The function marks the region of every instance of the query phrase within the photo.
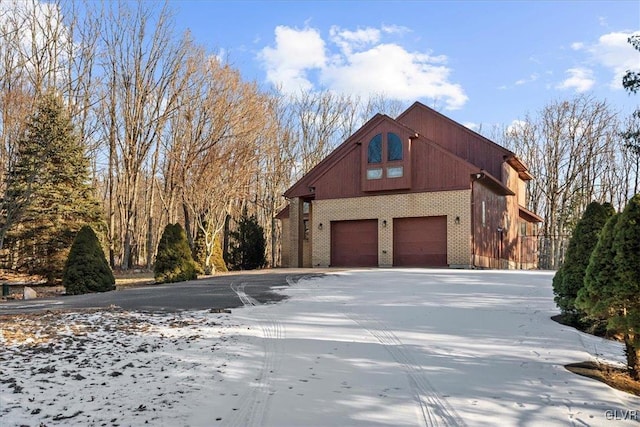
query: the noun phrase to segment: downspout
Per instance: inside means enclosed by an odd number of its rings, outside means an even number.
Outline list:
[[[471,241],[472,248],[471,257],[471,267],[476,269],[476,265],[475,261],[476,259],[475,242],[475,199],[474,195],[475,181],[473,178],[471,181]]]
[[[475,203],[475,182],[483,176],[482,173],[472,174],[471,185],[471,237],[472,251],[471,256],[472,260],[471,264],[472,268],[476,268],[476,253],[475,238],[476,226]]]

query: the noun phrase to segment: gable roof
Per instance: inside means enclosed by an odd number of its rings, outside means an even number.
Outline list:
[[[515,156],[515,153],[496,143],[467,127],[431,108],[425,105],[420,102],[416,101],[396,118],[397,121],[402,122],[404,117],[405,117],[415,110],[422,110],[436,116],[445,122],[473,136],[484,144],[492,148],[496,148],[504,153],[506,157]]]
[[[312,196],[313,194],[312,188],[315,181],[330,170],[332,166],[358,147],[357,143],[360,138],[369,131],[382,123],[387,122],[392,124],[396,127],[401,128],[412,134],[418,135],[414,131],[405,126],[386,115],[378,113],[347,139],[301,178],[283,194],[287,198],[291,197]]]
[[[502,160],[505,161],[518,172],[520,178],[526,181],[533,179],[533,176],[529,173],[525,164],[513,152],[454,120],[427,106],[417,101],[395,119],[402,123],[407,117],[413,113],[425,113],[429,115],[437,117],[441,121],[456,129],[465,133],[472,137],[474,141],[479,142],[488,149],[497,151],[502,156]],[[417,132],[423,133],[421,129],[416,129]],[[453,150],[449,150],[454,152],[455,155],[460,155]]]
[[[479,134],[419,102],[416,102],[395,119],[380,113],[375,115],[288,189],[284,194],[285,198],[298,197],[314,198],[315,189],[314,184],[336,164],[345,157],[357,149],[360,143],[359,139],[365,134],[385,122],[412,135],[415,140],[427,144],[456,162],[476,173],[480,173],[486,178],[485,183],[499,194],[512,195],[512,191],[490,172],[462,157],[436,141],[434,141],[403,123],[402,119],[415,110],[421,110],[433,115],[458,129],[471,135],[475,141],[478,141],[497,154],[501,154],[500,162],[506,162],[517,171],[521,179],[526,180],[532,179],[525,166],[514,153]]]

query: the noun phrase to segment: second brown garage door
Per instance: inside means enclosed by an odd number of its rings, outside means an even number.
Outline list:
[[[446,216],[436,216],[432,217],[393,218],[393,260],[394,266],[401,266],[424,267],[447,266],[447,231]]]
[[[372,220],[336,221],[331,221],[331,266],[348,267],[378,267],[378,234],[377,219]]]

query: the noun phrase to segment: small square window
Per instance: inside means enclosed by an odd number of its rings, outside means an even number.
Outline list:
[[[401,166],[397,166],[395,167],[391,167],[387,168],[387,177],[390,178],[398,178],[403,176],[403,167]]]
[[[370,180],[381,179],[383,174],[383,172],[382,168],[377,168],[373,169],[367,169],[367,179]]]

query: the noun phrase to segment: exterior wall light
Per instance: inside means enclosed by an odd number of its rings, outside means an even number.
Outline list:
[[[324,224],[320,223],[318,225],[318,230],[322,230],[323,229],[323,225]]]
[[[385,227],[387,226],[387,220],[383,220],[382,222],[382,226]]]
[[[460,221],[460,217],[458,216],[456,216],[455,220],[455,224],[459,225],[461,220]]]

